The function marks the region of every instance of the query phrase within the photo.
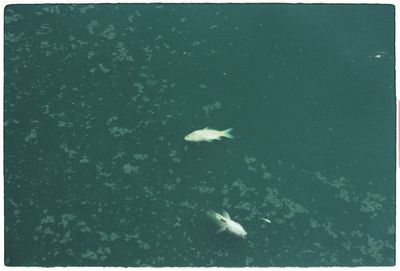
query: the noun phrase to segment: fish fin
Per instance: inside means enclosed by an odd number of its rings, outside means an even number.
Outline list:
[[[228,214],[229,213],[224,210],[222,213],[222,214],[225,218],[230,219],[230,215]]]
[[[224,232],[226,229],[226,227],[222,227],[216,231],[216,235],[217,234]]]
[[[222,130],[222,134],[224,137],[233,139],[234,137],[231,133],[231,132],[233,129],[234,128],[231,128],[227,129],[223,131]]]
[[[209,129],[208,125],[207,127],[203,128],[203,130],[205,130]]]

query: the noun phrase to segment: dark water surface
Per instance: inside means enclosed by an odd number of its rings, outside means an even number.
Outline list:
[[[89,265],[94,266],[330,266],[393,265],[395,249],[395,100],[394,77],[394,7],[389,5],[159,5],[114,5],[10,5],[5,9],[5,96],[4,100],[5,236],[5,264],[13,266]],[[216,234],[203,212],[209,210],[226,211],[247,230],[248,236],[243,240],[227,234]],[[187,133],[207,126],[218,129],[234,128],[235,138],[211,143],[193,144],[182,139]],[[265,223],[260,218],[269,218],[273,223]]]

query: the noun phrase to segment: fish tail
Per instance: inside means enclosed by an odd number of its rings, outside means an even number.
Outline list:
[[[231,128],[227,129],[223,131],[222,130],[222,134],[224,137],[233,139],[234,137],[231,133],[231,132],[233,129],[234,128]]]
[[[216,222],[218,221],[217,217],[217,213],[211,210],[208,210],[206,213],[206,214],[212,221]]]
[[[221,216],[217,213],[214,211],[210,210],[206,212],[207,215],[211,220],[212,221],[219,227],[221,227],[219,228],[225,227],[225,224],[222,220],[221,222]]]
[[[208,210],[206,213],[209,217],[214,218],[216,217],[217,213],[211,210]]]

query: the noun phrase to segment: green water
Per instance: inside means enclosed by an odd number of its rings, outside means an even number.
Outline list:
[[[389,5],[194,5],[115,5],[12,5],[5,8],[4,184],[5,194],[5,264],[11,266],[268,266],[336,266],[393,265],[395,261],[395,102],[394,75],[394,7]],[[225,210],[249,232],[245,240],[225,233],[217,234],[204,212],[210,209],[220,211]],[[234,139],[199,144],[183,141],[184,135],[207,126],[218,129],[233,128]],[[260,218],[269,218],[272,223],[266,223]]]

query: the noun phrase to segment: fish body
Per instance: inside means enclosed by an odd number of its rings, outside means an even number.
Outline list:
[[[222,214],[217,213],[213,211],[208,211],[207,213],[212,220],[217,224],[219,228],[217,232],[218,233],[226,231],[234,235],[239,237],[244,238],[246,237],[247,233],[243,227],[238,223],[232,220],[227,212],[224,211]]]
[[[261,218],[262,220],[268,223],[272,223],[270,222],[272,221],[266,218]]]
[[[187,141],[196,142],[211,142],[214,140],[219,140],[223,137],[230,138],[234,138],[231,134],[232,128],[227,129],[222,131],[217,130],[206,127],[206,128],[199,130],[194,131],[183,138]]]

